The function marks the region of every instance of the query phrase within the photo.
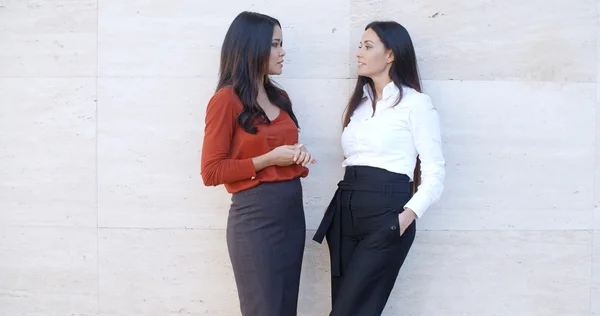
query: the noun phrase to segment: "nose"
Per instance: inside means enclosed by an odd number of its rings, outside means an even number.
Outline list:
[[[356,52],[356,57],[358,58],[362,57],[362,51],[359,47]]]
[[[280,54],[281,57],[284,57],[286,54],[285,49],[284,51],[282,47]]]

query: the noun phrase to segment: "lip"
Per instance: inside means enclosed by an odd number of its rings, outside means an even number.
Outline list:
[[[364,66],[365,64],[366,63],[358,62],[358,67]]]

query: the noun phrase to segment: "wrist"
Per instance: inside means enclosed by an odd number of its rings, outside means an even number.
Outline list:
[[[273,156],[273,149],[262,156],[265,164],[268,166],[270,166],[275,165],[275,164]]]
[[[265,167],[269,167],[278,165],[277,153],[276,155],[275,150],[276,149],[274,149],[270,151],[261,156],[265,165]]]
[[[269,153],[258,156],[252,159],[255,169],[257,172],[270,166],[273,165],[271,155]]]
[[[405,213],[411,217],[412,217],[413,220],[417,218],[417,216],[415,212],[411,209],[407,207],[404,208]]]

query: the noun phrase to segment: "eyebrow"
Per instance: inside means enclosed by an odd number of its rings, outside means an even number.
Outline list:
[[[277,41],[281,42],[281,39],[275,38],[273,38],[273,41]]]
[[[365,43],[370,42],[370,43],[374,44],[374,42],[370,40],[366,40]]]

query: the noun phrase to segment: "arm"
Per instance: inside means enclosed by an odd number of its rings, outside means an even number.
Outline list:
[[[430,97],[422,95],[415,107],[411,112],[409,116],[409,124],[417,152],[421,161],[420,171],[422,180],[417,191],[405,206],[405,208],[413,211],[419,219],[430,206],[439,200],[444,188],[443,183],[445,176],[445,160],[442,153],[442,146],[438,112],[433,108]]]
[[[203,141],[201,164],[201,173],[204,184],[208,186],[216,186],[221,184],[234,182],[246,179],[251,179],[256,177],[256,172],[261,170],[271,165],[269,154],[247,159],[232,159],[228,158],[230,151],[233,134],[237,124],[236,117],[235,102],[228,93],[221,91],[216,94],[209,102],[206,112],[204,143]]]

